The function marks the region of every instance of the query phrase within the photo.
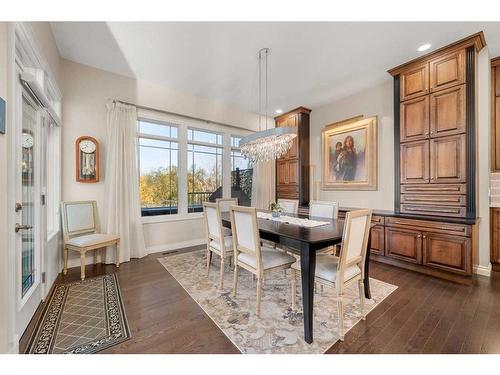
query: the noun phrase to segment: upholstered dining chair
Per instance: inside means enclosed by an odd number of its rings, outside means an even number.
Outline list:
[[[231,225],[233,236],[234,264],[233,287],[233,295],[236,299],[237,293],[238,271],[240,267],[255,275],[257,279],[256,315],[260,317],[260,311],[262,287],[264,276],[272,272],[289,269],[296,260],[293,256],[289,255],[266,246],[261,246],[257,221],[256,209],[251,207],[233,206],[230,208],[231,216]]]
[[[293,214],[297,214],[298,212],[298,208],[299,202],[298,200],[284,199],[278,199],[278,203],[282,208],[284,213]]]
[[[314,217],[320,217],[334,219],[338,218],[338,203],[331,201],[310,201],[309,206],[309,216]]]
[[[371,209],[351,211],[347,213],[344,226],[342,244],[342,250],[339,257],[329,254],[318,254],[316,262],[315,277],[315,282],[325,286],[335,288],[337,296],[338,324],[338,332],[340,340],[344,341],[344,306],[343,302],[344,292],[347,287],[357,282],[358,284],[360,303],[360,313],[363,320],[365,319],[364,302],[364,265],[366,256],[372,212]],[[292,266],[292,308],[296,309],[296,304],[297,276],[300,271],[300,265],[297,263]]]
[[[99,225],[96,201],[70,201],[61,203],[62,215],[63,241],[64,261],[63,274],[67,275],[68,254],[69,250],[80,252],[81,280],[85,280],[85,255],[87,251],[94,250],[94,265],[97,264],[97,251],[101,249],[105,251],[107,246],[116,245],[116,267],[120,266],[119,255],[119,246],[120,236],[113,234],[109,234],[99,233]]]
[[[219,205],[219,209],[221,213],[225,212],[229,212],[229,210],[230,206],[234,205],[238,205],[238,198],[217,198],[215,202]],[[231,236],[231,229],[229,228],[223,227],[223,230],[224,236]]]
[[[232,237],[224,235],[219,205],[218,203],[212,203],[204,202],[203,205],[207,236],[207,276],[209,275],[212,256],[213,252],[221,258],[219,282],[219,288],[221,291],[223,287],[224,271],[226,258],[230,260],[233,255],[233,248]]]

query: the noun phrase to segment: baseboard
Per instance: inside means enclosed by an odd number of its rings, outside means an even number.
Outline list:
[[[489,277],[491,276],[491,265],[487,266],[475,265],[473,267],[473,272],[476,274]]]
[[[167,251],[195,246],[202,245],[206,243],[206,239],[198,239],[194,240],[191,240],[178,242],[169,244],[165,244],[152,246],[146,248],[148,254],[157,253]]]

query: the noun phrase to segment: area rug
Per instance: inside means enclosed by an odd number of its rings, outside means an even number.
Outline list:
[[[219,259],[214,255],[210,274],[207,278],[206,269],[206,250],[201,250],[158,258],[158,260],[200,306],[242,353],[306,353],[324,353],[338,340],[336,300],[334,289],[324,287],[323,293],[316,293],[314,303],[314,342],[308,345],[303,339],[303,323],[301,307],[301,294],[298,290],[297,311],[291,310],[291,279],[289,271],[285,277],[283,270],[266,276],[264,283],[260,318],[255,315],[256,292],[256,283],[250,273],[243,269],[239,270],[237,298],[232,298],[232,272],[228,267],[225,272],[223,292],[218,290],[219,266]],[[360,321],[359,310],[359,296],[356,284],[346,290],[344,298],[345,313],[344,324],[346,332]],[[372,299],[365,302],[365,308],[367,312],[371,311],[398,287],[375,279],[370,279]]]
[[[30,344],[27,349],[27,353],[34,354],[60,354],[65,353],[80,354],[87,354],[94,353],[122,342],[130,338],[130,333],[121,296],[117,274],[112,274],[87,279],[80,281],[56,286],[39,320]]]

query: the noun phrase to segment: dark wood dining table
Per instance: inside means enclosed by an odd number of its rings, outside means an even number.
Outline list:
[[[301,218],[306,218],[319,221],[328,222],[328,224],[314,227],[304,227],[294,224],[267,219],[257,218],[260,238],[285,246],[296,251],[300,256],[301,273],[303,304],[304,338],[307,343],[313,343],[313,320],[314,290],[314,280],[316,261],[316,255],[317,251],[342,242],[342,237],[344,224],[344,220],[315,217],[300,214],[296,215],[286,214],[286,216],[293,216]],[[365,266],[365,297],[369,299],[371,298],[369,282],[369,251],[367,251]],[[224,227],[231,228],[230,212],[222,212],[221,216]],[[370,247],[370,237],[368,243],[368,250]],[[270,212],[263,210],[258,210],[264,212]]]

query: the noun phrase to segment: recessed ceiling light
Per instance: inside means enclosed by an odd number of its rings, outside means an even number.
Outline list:
[[[431,47],[431,44],[427,43],[425,44],[424,44],[419,47],[418,46],[418,51],[421,52],[427,50]]]
[[[284,110],[278,109],[274,112],[277,114],[280,114],[284,112],[282,111]]]

